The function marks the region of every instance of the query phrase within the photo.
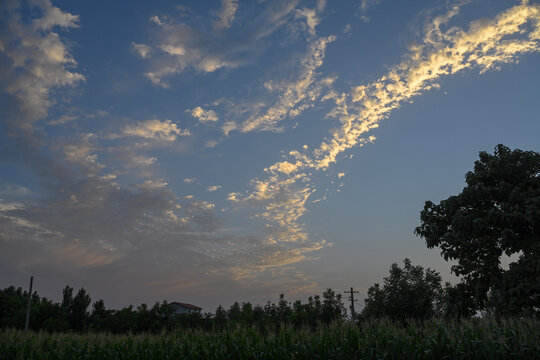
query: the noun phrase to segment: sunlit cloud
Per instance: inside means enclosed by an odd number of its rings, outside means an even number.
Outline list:
[[[8,124],[11,131],[33,131],[33,123],[37,120],[45,117],[50,107],[56,102],[50,97],[51,91],[58,88],[77,85],[86,79],[82,74],[70,70],[78,65],[65,44],[55,30],[60,30],[78,27],[79,17],[62,11],[47,0],[30,4],[31,9],[38,9],[42,12],[42,16],[29,23],[21,21],[20,11],[21,3],[15,2],[5,5],[0,12],[0,54],[0,74],[2,91],[11,96],[3,111],[4,122]]]
[[[375,140],[375,136],[366,134],[378,127],[378,123],[405,102],[432,89],[440,88],[438,82],[445,76],[469,69],[477,69],[481,73],[499,68],[504,63],[516,62],[522,54],[540,51],[540,6],[524,2],[499,14],[492,20],[481,20],[472,22],[467,30],[452,27],[445,32],[440,29],[459,13],[459,6],[453,7],[447,14],[437,17],[426,25],[423,41],[414,45],[401,63],[389,69],[388,73],[370,84],[353,87],[349,93],[330,92],[324,100],[334,100],[336,106],[327,116],[338,118],[341,126],[331,131],[330,136],[311,152],[290,151],[288,160],[278,162],[264,169],[268,176],[266,180],[252,180],[253,191],[245,195],[234,193],[229,194],[229,201],[251,203],[263,208],[258,215],[268,221],[268,227],[274,230],[266,238],[271,243],[308,241],[308,236],[299,220],[306,211],[306,202],[315,191],[308,175],[309,171],[325,171],[338,160],[338,156],[350,148],[362,146]],[[345,174],[339,173],[338,179]]]
[[[323,63],[326,48],[328,44],[336,40],[335,35],[317,39],[310,44],[307,53],[301,63],[301,70],[297,78],[293,81],[282,84],[270,82],[266,82],[265,86],[268,90],[277,92],[279,95],[279,99],[261,114],[257,114],[249,118],[242,123],[240,129],[243,133],[256,130],[279,131],[280,129],[277,125],[281,120],[294,118],[306,109],[313,106],[315,102],[320,96],[323,89],[331,86],[335,79],[331,77],[327,77],[322,79],[317,79],[317,75],[316,71]],[[226,132],[231,132],[228,128]]]
[[[152,119],[132,125],[126,126],[123,131],[123,135],[128,136],[135,136],[148,139],[171,142],[176,140],[178,136],[189,136],[190,134],[189,130],[185,129],[181,129],[174,123],[170,120],[161,121],[157,119]]]
[[[199,106],[190,111],[190,112],[192,116],[200,121],[201,123],[214,122],[218,121],[219,119],[215,111],[211,110],[205,110]]]

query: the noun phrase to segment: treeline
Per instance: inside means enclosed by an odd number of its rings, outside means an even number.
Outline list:
[[[389,275],[383,279],[382,285],[376,284],[369,288],[363,309],[360,313],[347,312],[342,295],[329,288],[321,296],[317,295],[308,298],[307,302],[296,301],[288,302],[282,294],[277,304],[269,301],[264,305],[254,305],[248,302],[236,302],[226,309],[220,305],[214,312],[196,313],[176,315],[172,307],[165,301],[149,306],[145,304],[135,307],[129,306],[119,310],[107,309],[102,299],[92,302],[90,295],[82,288],[74,295],[74,289],[69,286],[64,287],[62,303],[55,303],[46,298],[41,298],[35,291],[31,298],[31,314],[30,329],[37,331],[42,330],[50,332],[98,332],[127,333],[158,332],[181,328],[199,328],[209,330],[240,326],[254,327],[262,330],[278,328],[283,325],[298,327],[316,327],[338,321],[350,320],[358,322],[375,318],[384,318],[397,321],[417,320],[426,320],[432,318],[463,318],[472,316],[474,311],[472,294],[462,291],[461,285],[452,286],[448,284],[442,287],[440,274],[433,270],[424,268],[419,265],[412,265],[409,259],[404,259],[402,268],[397,264],[391,264]],[[28,295],[26,291],[12,286],[0,291],[0,327],[20,329],[24,326]]]
[[[135,307],[131,305],[119,310],[106,309],[103,299],[91,303],[91,296],[82,288],[74,295],[73,288],[66,286],[63,291],[63,299],[61,303],[55,303],[48,299],[40,297],[35,291],[32,295],[31,303],[30,329],[34,331],[63,332],[79,332],[144,333],[149,332],[154,333],[181,328],[199,328],[208,330],[240,326],[256,327],[262,330],[267,329],[278,328],[284,324],[300,327],[308,326],[315,327],[321,324],[326,324],[346,318],[346,312],[341,295],[328,288],[322,295],[311,296],[305,304],[298,300],[290,304],[282,294],[277,304],[269,301],[264,305],[253,305],[248,302],[241,303],[236,302],[226,309],[220,305],[214,312],[183,314],[177,315],[172,307],[165,301],[149,306],[145,304]],[[27,291],[11,286],[0,291],[0,328],[22,329],[24,326],[28,295]]]
[[[389,275],[383,279],[382,284],[375,284],[368,289],[362,311],[355,313],[351,310],[347,312],[342,294],[328,288],[321,296],[317,295],[308,298],[307,302],[300,301],[288,302],[282,294],[277,304],[269,301],[264,305],[254,305],[248,302],[235,302],[227,309],[220,305],[214,312],[183,314],[175,314],[175,309],[165,301],[149,306],[145,304],[135,307],[131,305],[119,310],[107,309],[102,299],[92,302],[90,295],[82,287],[75,295],[73,287],[67,286],[63,289],[62,303],[56,303],[33,292],[31,299],[31,314],[30,329],[35,331],[66,332],[153,333],[184,328],[195,328],[207,330],[242,327],[256,328],[262,331],[277,329],[284,325],[298,328],[315,327],[346,320],[360,323],[372,319],[385,319],[403,323],[411,320],[415,322],[436,318],[459,319],[472,317],[477,311],[473,293],[461,283],[454,286],[447,283],[443,286],[440,274],[430,268],[425,269],[420,265],[413,265],[409,259],[404,259],[402,267],[395,263],[391,265]],[[29,292],[11,286],[0,291],[0,328],[23,329]],[[489,301],[482,311],[487,315],[507,315],[499,312],[497,306],[489,306]],[[514,315],[538,316],[538,312],[522,312]]]

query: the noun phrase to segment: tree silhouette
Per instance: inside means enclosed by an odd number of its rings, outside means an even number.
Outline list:
[[[365,300],[365,307],[362,313],[363,317],[387,317],[393,319],[406,319],[410,318],[423,319],[431,317],[436,314],[437,304],[441,294],[441,275],[432,269],[425,269],[419,265],[414,266],[408,258],[403,260],[404,267],[400,268],[396,263],[392,264],[390,268],[390,275],[384,278],[382,288],[378,283],[368,289],[368,296]]]
[[[439,247],[445,260],[457,260],[458,264],[451,267],[456,275],[463,276],[461,293],[472,295],[477,309],[490,309],[499,314],[538,313],[540,306],[540,154],[532,151],[512,150],[502,145],[497,145],[493,155],[483,152],[479,153],[479,160],[475,162],[474,170],[466,174],[466,186],[459,195],[452,196],[437,205],[428,200],[421,214],[421,225],[415,229],[416,233],[425,239],[429,248]],[[502,269],[501,262],[502,255],[517,257],[507,270]]]

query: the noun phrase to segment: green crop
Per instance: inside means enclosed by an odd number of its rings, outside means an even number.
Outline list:
[[[235,329],[210,331],[196,330],[181,330],[159,334],[116,335],[106,334],[26,333],[15,330],[7,330],[0,333],[0,359],[62,360],[93,359],[142,359],[146,360],[159,359],[513,359],[538,359],[540,355],[540,321],[524,319],[498,320],[476,319],[464,321],[433,320],[422,322],[394,323],[385,320],[367,321],[360,324],[341,322],[326,326],[321,325],[318,329],[298,329],[288,326],[264,334],[253,328],[239,327]]]

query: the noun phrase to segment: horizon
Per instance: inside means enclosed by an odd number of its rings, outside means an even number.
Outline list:
[[[303,301],[330,288],[340,294],[352,287],[359,292],[357,306],[361,308],[368,288],[387,276],[390,265],[409,257],[413,264],[440,271],[444,281],[457,282],[447,262],[413,233],[426,200],[437,202],[459,193],[481,150],[492,154],[496,144],[540,153],[540,88],[540,1],[420,1],[413,4],[387,0],[328,2],[323,0],[250,2],[225,0],[173,5],[168,2],[91,2],[8,0],[0,11],[0,289],[13,285],[27,290],[31,274],[37,294],[59,302],[65,285],[85,289],[94,300],[103,299],[108,309],[165,301],[191,303],[213,313],[219,304],[227,308],[235,301],[263,304],[280,298]]]

